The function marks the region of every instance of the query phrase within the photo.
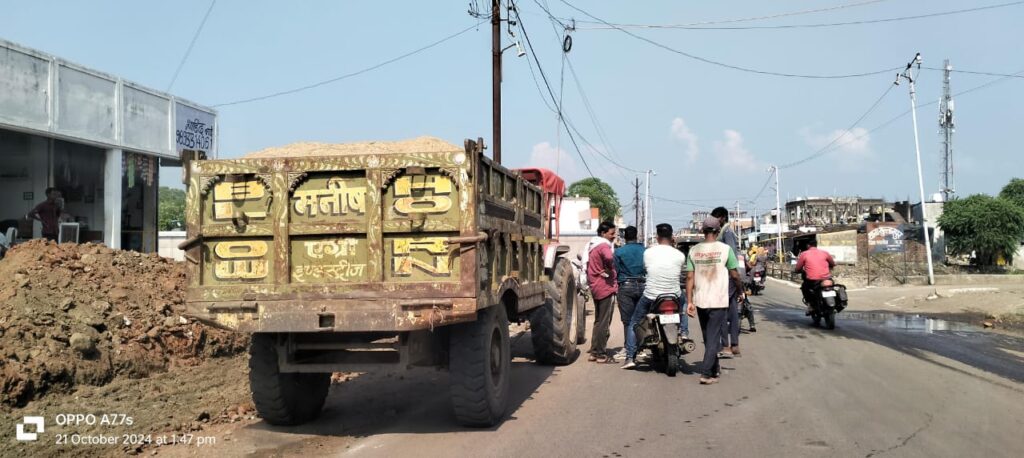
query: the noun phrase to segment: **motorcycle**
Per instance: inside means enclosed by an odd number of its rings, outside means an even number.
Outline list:
[[[759,293],[765,289],[765,277],[763,271],[756,271],[751,274],[748,283],[747,288],[750,292],[750,294],[756,296],[761,294]]]
[[[831,278],[817,282],[810,290],[809,295],[812,303],[808,303],[808,299],[804,297],[804,303],[810,306],[810,315],[815,326],[820,326],[823,319],[825,323],[825,328],[830,330],[835,329],[835,315],[842,311],[846,307],[848,300],[845,286],[840,284],[835,283]]]
[[[682,355],[694,352],[696,348],[694,341],[688,338],[680,338],[679,333],[681,318],[681,310],[680,297],[674,294],[665,294],[656,298],[652,307],[652,313],[647,314],[644,320],[636,326],[637,340],[639,348],[651,350],[653,357],[652,361],[656,369],[664,371],[669,377],[674,377],[680,368]]]

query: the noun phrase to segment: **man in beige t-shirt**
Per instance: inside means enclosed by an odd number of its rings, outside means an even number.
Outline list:
[[[720,370],[718,355],[722,348],[721,335],[729,306],[730,281],[738,290],[742,287],[736,255],[732,248],[726,244],[715,240],[722,226],[717,218],[708,218],[703,222],[702,229],[705,240],[691,249],[687,258],[687,284],[688,314],[697,314],[705,344],[705,349],[700,384],[717,383]]]

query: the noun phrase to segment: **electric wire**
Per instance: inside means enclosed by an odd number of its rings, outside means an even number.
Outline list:
[[[908,109],[901,113],[853,138],[845,142],[834,145],[833,150],[846,145],[852,143],[865,137],[892,124],[898,120],[910,114],[912,110]],[[1024,73],[1024,70],[1019,71],[985,83],[953,94],[952,97],[959,97],[988,87],[1011,78],[1015,78]],[[937,104],[941,101],[941,98],[926,103],[918,104],[916,108],[921,108]]]
[[[832,11],[837,10],[869,5],[883,2],[888,0],[871,0],[838,5],[830,7],[803,10],[751,17],[730,19],[705,21],[695,22],[686,24],[670,25],[670,27],[675,27],[679,28],[686,27],[694,27],[704,25],[712,25],[756,21],[815,13]],[[628,27],[633,27],[638,25],[632,24],[618,24]],[[582,23],[597,23],[588,21],[579,21]]]
[[[602,144],[612,157],[601,154],[607,160],[621,169],[629,172],[641,174],[646,172],[645,171],[634,169],[624,165],[618,162],[619,156],[612,147],[605,134],[603,127],[598,118],[582,85],[572,63],[571,59],[566,58],[570,71],[586,110]]]
[[[895,67],[873,71],[849,74],[820,75],[791,73],[770,71],[740,66],[710,59],[677,49],[616,26],[577,7],[565,0],[560,1],[576,11],[611,27],[629,36],[669,52],[683,56],[693,60],[720,67],[750,73],[770,76],[809,79],[842,79],[857,78],[889,73],[901,69],[902,67]]]
[[[584,144],[596,154],[604,158],[607,162],[616,167],[614,169],[625,182],[632,182],[623,172],[624,170],[636,173],[644,173],[644,172],[631,169],[621,164],[618,160],[618,156],[612,149],[607,139],[585,92],[566,51],[562,48],[565,38],[565,33],[572,28],[553,16],[548,16],[552,29],[553,34],[558,43],[559,48],[562,49],[561,58],[561,74],[559,98],[559,106],[563,109],[558,113],[562,118],[566,118],[564,105],[561,100],[564,95],[564,72],[567,63],[585,108],[604,148],[614,159],[605,154],[586,139],[570,119],[565,120]],[[547,0],[544,0],[544,7],[547,8]],[[561,27],[563,32],[559,34],[559,26]],[[519,13],[518,7],[515,13]]]
[[[831,140],[828,144],[806,157],[799,160],[778,166],[781,169],[787,169],[807,162],[815,159],[828,153],[833,145],[848,134],[869,115],[875,110],[882,101],[892,90],[895,85],[891,83],[882,94],[876,99],[874,103],[841,133]]]
[[[974,71],[966,70],[951,69],[950,71],[953,73],[958,73],[975,75],[992,76],[996,76],[1014,78],[1024,78],[1024,75],[1016,74],[1010,74],[991,72]],[[922,69],[937,71],[945,71],[944,68],[929,67],[921,66]]]
[[[195,32],[192,37],[188,46],[177,67],[165,92],[169,92],[175,83],[177,79],[196,43],[216,3],[216,0],[211,0],[210,4]]]
[[[522,34],[527,44],[528,49],[537,66],[537,69],[540,74],[549,95],[551,99],[556,105],[560,119],[566,127],[566,131],[576,151],[588,173],[592,178],[596,178],[593,173],[576,140],[568,126],[562,113],[562,107],[557,105],[557,100],[545,73],[540,63],[521,17],[517,14],[518,23]]]
[[[761,188],[755,196],[754,198],[750,199],[749,200],[753,202],[756,202],[761,196],[768,186],[771,181],[774,172],[768,174],[768,176]]]
[[[479,21],[473,25],[424,46],[365,68],[351,72],[342,75],[303,86],[259,96],[221,103],[213,105],[211,107],[221,107],[237,105],[260,101],[301,92],[319,87],[357,76],[372,71],[430,49],[442,44],[477,28],[484,21]]]
[[[669,24],[665,25],[651,24],[616,24],[578,27],[582,30],[605,30],[617,28],[664,29],[709,30],[758,30],[820,28],[859,25],[905,21],[968,13],[1007,7],[1021,5],[1024,1],[1016,1],[1007,3],[955,10],[915,15],[887,18],[840,22],[805,24],[772,25],[752,26],[730,26],[712,27],[688,24]],[[584,23],[593,23],[588,20]]]

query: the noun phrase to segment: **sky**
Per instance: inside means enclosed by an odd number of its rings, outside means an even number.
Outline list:
[[[555,169],[570,182],[593,175],[612,184],[622,201],[627,222],[632,222],[633,181],[640,171],[654,170],[651,183],[655,221],[686,224],[693,210],[721,205],[763,212],[775,203],[767,167],[797,162],[839,138],[829,153],[780,171],[780,199],[836,194],[919,201],[912,118],[908,115],[881,126],[911,108],[908,83],[893,87],[895,71],[854,78],[795,78],[748,72],[711,64],[681,54],[760,71],[809,75],[859,75],[903,66],[919,51],[926,67],[940,68],[947,57],[955,70],[1008,74],[1024,71],[1024,54],[1020,53],[1024,4],[922,19],[829,27],[707,30],[627,28],[632,35],[605,27],[560,0],[518,0],[520,20],[565,117],[582,135],[579,154],[554,112],[532,56],[517,57],[515,45],[503,55],[503,156],[507,166],[543,166]],[[396,2],[218,0],[169,92],[209,107],[301,87],[371,67],[472,27],[478,20],[467,14],[467,1]],[[218,107],[221,158],[299,141],[339,142],[400,139],[431,134],[461,146],[463,138],[491,138],[490,26],[485,23],[438,45],[376,69],[301,92],[248,103]],[[0,0],[0,37],[159,90],[166,90],[211,2],[207,0],[146,1]],[[848,22],[912,16],[1011,2],[1007,0],[883,0],[643,2],[569,0],[571,4],[606,22],[632,24],[680,24],[774,16],[766,19],[718,23],[719,28]],[[953,93],[1000,81],[955,98],[954,168],[956,194],[995,193],[1012,178],[1024,176],[1020,130],[1024,109],[1024,79],[953,72],[951,82]],[[925,193],[931,195],[940,189],[941,152],[936,103],[918,108],[918,122]],[[920,106],[936,101],[942,93],[942,72],[925,69],[915,79]],[[577,21],[570,52],[561,53],[563,26],[553,24],[541,4],[566,24]],[[526,43],[518,30],[515,37],[503,34],[505,44]],[[811,9],[829,9],[813,13],[777,16]],[[165,174],[164,184],[176,183],[174,172]],[[877,101],[877,105],[860,123],[854,123]]]

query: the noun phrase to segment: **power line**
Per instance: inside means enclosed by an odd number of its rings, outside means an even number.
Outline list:
[[[594,176],[576,140],[568,126],[562,112],[562,108],[558,103],[553,91],[533,47],[527,31],[521,17],[517,14],[518,23],[530,53],[535,63],[550,97],[555,104],[558,111],[559,118],[564,126],[566,127],[566,131],[574,147],[584,166],[587,170],[589,175],[593,178]],[[556,150],[556,154],[560,153]]]
[[[788,12],[752,17],[730,19],[696,22],[685,24],[670,25],[665,27],[680,28],[732,23],[756,21],[784,17],[831,11],[880,3],[887,0],[872,0],[838,5],[829,7]],[[635,27],[644,25],[630,24],[618,24],[624,27]],[[592,23],[588,21],[581,21],[579,22]]]
[[[548,15],[554,36],[561,51],[561,75],[558,105],[562,108],[558,113],[560,120],[567,124],[567,128],[571,128],[584,144],[595,153],[605,159],[607,163],[615,166],[615,171],[627,182],[631,181],[624,173],[623,170],[638,174],[646,172],[626,167],[617,161],[617,154],[613,151],[600,123],[584,90],[565,47],[566,33],[574,27],[561,22],[558,18]],[[599,139],[604,147],[615,159],[605,154],[584,137],[577,127],[565,114],[562,99],[564,95],[564,71],[567,63],[584,106],[597,134]],[[532,1],[547,11],[547,0],[544,0],[544,7],[536,0]],[[559,26],[562,26],[563,33],[559,33]],[[520,13],[517,7],[516,12]]]
[[[726,63],[695,55],[666,45],[637,34],[599,18],[573,5],[565,0],[561,0],[564,4],[577,11],[634,38],[673,53],[708,64],[739,71],[750,73],[772,76],[809,79],[843,79],[864,77],[888,73],[901,69],[901,67],[895,67],[874,71],[850,74],[822,75],[801,74],[769,71],[740,66]]]
[[[569,69],[588,114],[601,142],[610,155],[618,159],[618,156],[613,149],[608,141],[603,128],[586,94],[570,59],[566,58]],[[623,165],[617,161],[598,151],[598,153],[612,164],[623,170],[634,173],[645,173],[645,171],[634,169]]]
[[[779,166],[779,168],[784,169],[799,165],[817,158],[829,152],[829,148],[833,146],[838,141],[849,133],[875,109],[888,94],[895,85],[890,84],[886,89],[867,110],[839,135],[834,138],[826,145],[805,158]]]
[[[560,115],[569,130],[570,129],[596,154],[600,156],[610,164],[615,166],[617,171],[625,181],[631,181],[623,174],[623,170],[633,173],[641,174],[647,172],[625,166],[618,161],[618,156],[612,148],[605,134],[602,126],[579,79],[571,60],[568,56],[568,52],[562,49],[563,74],[565,64],[567,63],[583,104],[603,146],[612,157],[600,150],[587,140],[571,120],[566,117],[564,111],[560,110]],[[548,14],[555,37],[560,37],[556,24],[561,25],[564,30],[571,28],[552,15]],[[532,1],[547,12],[547,6],[541,4],[536,0]],[[564,37],[559,43],[560,49],[564,44]],[[550,106],[545,99],[545,104],[554,112]]]
[[[689,201],[673,199],[661,197],[659,196],[651,195],[651,198],[660,201],[682,205],[700,208],[705,208],[712,209],[716,207],[695,203]],[[726,200],[724,199],[718,199],[721,200]]]
[[[756,202],[767,188],[769,183],[770,183],[772,178],[771,172],[761,188],[755,196],[755,197],[749,200],[752,202]]]
[[[216,0],[212,0],[200,23],[192,37],[185,53],[179,63],[165,92],[169,92],[176,81],[194,46],[210,15],[216,3]]]
[[[1024,78],[1024,75],[1016,74],[1010,74],[990,72],[972,71],[967,70],[951,69],[950,72],[953,73],[959,73],[975,75],[992,76],[996,76],[1014,78]],[[937,71],[945,71],[945,68],[925,67],[921,66],[922,69]]]
[[[911,109],[907,109],[894,117],[882,123],[851,139],[833,146],[833,150],[845,145],[859,140],[869,135],[874,132],[884,128],[911,113]],[[953,97],[958,97],[979,90],[986,88],[1010,78],[1020,77],[1019,75],[1024,74],[1024,70],[1019,71],[974,87],[953,94]],[[926,103],[917,105],[919,108],[933,105],[939,103],[942,99],[936,99]]]
[[[1013,6],[1024,4],[1024,0],[1013,2],[962,9],[916,15],[855,21],[807,24],[772,25],[754,26],[732,26],[710,27],[705,25],[685,24],[670,24],[666,25],[650,24],[618,24],[580,27],[580,29],[595,30],[604,30],[616,28],[671,29],[702,30],[760,30],[783,29],[821,28],[905,21],[960,14]],[[593,23],[588,21],[584,22]]]
[[[398,56],[368,67],[336,77],[299,87],[254,97],[243,99],[212,105],[214,107],[220,107],[236,105],[254,102],[305,91],[363,74],[409,57],[437,46],[466,33],[477,28],[484,21],[479,21],[473,25],[429,44]]]

